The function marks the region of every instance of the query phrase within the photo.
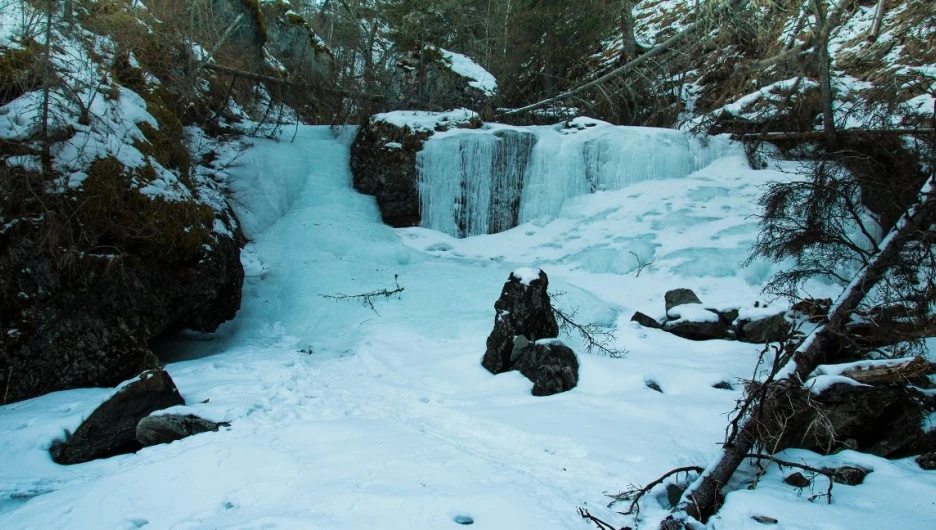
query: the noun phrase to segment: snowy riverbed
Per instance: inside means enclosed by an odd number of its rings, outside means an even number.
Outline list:
[[[606,495],[648,482],[674,467],[706,464],[723,438],[727,417],[742,392],[736,379],[754,375],[758,346],[725,341],[691,342],[628,322],[635,310],[660,318],[666,289],[691,287],[708,306],[750,308],[757,301],[783,307],[782,301],[765,300],[759,289],[774,267],[763,263],[739,266],[756,234],[756,200],[765,181],[791,178],[778,170],[750,171],[741,155],[727,156],[683,178],[642,182],[565,201],[556,218],[542,217],[502,233],[459,239],[426,228],[392,229],[382,224],[374,199],[352,191],[347,159],[352,131],[302,126],[294,143],[258,140],[230,173],[241,216],[252,240],[243,257],[247,274],[242,312],[213,335],[183,335],[158,346],[192,413],[232,423],[230,428],[125,455],[68,467],[53,464],[47,451],[52,439],[75,427],[111,392],[105,388],[64,391],[0,408],[0,528],[7,529],[432,529],[458,528],[470,518],[477,529],[591,529],[575,512],[578,506],[621,526],[633,524]],[[818,466],[845,463],[874,469],[862,486],[834,486],[832,505],[781,482],[784,474],[773,466],[755,489],[731,492],[712,529],[764,528],[751,515],[774,517],[782,529],[926,528],[936,513],[936,472],[921,472],[912,459],[889,461],[848,451],[829,458],[793,450],[782,457]],[[479,363],[494,318],[493,304],[512,269],[531,266],[545,269],[561,308],[578,308],[578,318],[614,328],[626,357],[614,359],[587,354],[576,337],[566,340],[580,354],[580,384],[572,391],[544,398],[530,396],[530,383],[517,372],[491,376]],[[321,295],[392,288],[405,287],[398,299],[376,301],[375,311],[356,303],[326,299]],[[654,528],[667,511],[651,495],[641,512],[643,528]],[[832,285],[810,286],[815,296],[835,295]],[[725,380],[733,390],[712,388]],[[814,492],[826,491],[821,477]]]

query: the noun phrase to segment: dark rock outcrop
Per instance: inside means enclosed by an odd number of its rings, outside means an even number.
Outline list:
[[[137,425],[142,419],[155,411],[178,405],[183,405],[184,401],[168,373],[160,369],[145,371],[119,390],[109,399],[103,403],[71,434],[63,441],[57,440],[50,449],[53,460],[60,464],[75,464],[139,450],[140,446],[136,439]]]
[[[418,226],[420,219],[416,154],[422,149],[425,141],[436,131],[446,130],[451,127],[466,128],[477,128],[481,126],[480,118],[466,111],[466,119],[457,121],[440,118],[432,128],[412,128],[408,126],[399,126],[379,115],[371,119],[368,124],[360,128],[352,144],[350,164],[353,175],[353,185],[356,190],[376,197],[384,223],[396,227]]]
[[[496,313],[494,327],[487,340],[482,364],[490,373],[499,374],[513,369],[518,355],[513,355],[515,338],[521,334],[528,342],[535,342],[540,339],[559,337],[559,327],[552,311],[549,297],[547,293],[548,277],[542,270],[527,269],[512,272],[495,304]]]
[[[401,93],[401,103],[404,107],[440,111],[457,108],[467,108],[485,115],[490,115],[493,108],[493,99],[497,94],[487,93],[472,85],[475,80],[463,76],[454,70],[451,62],[440,49],[429,46],[421,49],[408,52],[397,63]]]
[[[159,415],[150,415],[143,418],[137,424],[135,434],[136,441],[145,447],[167,443],[185,438],[190,436],[207,432],[217,432],[221,426],[230,426],[225,422],[213,422],[194,415],[161,414]]]
[[[557,339],[544,339],[528,345],[516,352],[517,358],[513,367],[526,377],[533,383],[532,394],[536,396],[546,396],[567,391],[575,387],[578,381],[578,362],[574,352],[567,346]]]
[[[767,397],[762,413],[760,439],[779,450],[798,447],[825,454],[842,449],[850,449],[889,458],[901,457],[936,449],[936,437],[921,428],[924,413],[932,409],[932,403],[926,404],[927,398],[917,391],[899,383],[860,386],[844,383],[835,383],[815,394],[804,388],[792,388]]]
[[[240,247],[245,240],[231,212],[217,212],[193,199],[175,202],[156,200],[111,182],[97,190],[94,174],[75,195],[80,201],[60,199],[63,212],[73,204],[81,204],[73,225],[60,225],[61,218],[22,219],[0,235],[0,388],[6,389],[0,398],[10,402],[72,387],[112,386],[158,364],[148,341],[168,331],[183,328],[209,332],[234,316],[240,306],[244,274],[240,259]],[[49,246],[49,237],[78,238],[92,250],[82,252],[79,247]],[[107,193],[110,203],[98,204],[98,193]]]

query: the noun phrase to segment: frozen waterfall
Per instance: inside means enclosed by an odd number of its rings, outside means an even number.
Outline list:
[[[499,232],[528,221],[557,215],[567,198],[603,190],[615,190],[644,180],[681,178],[726,155],[740,152],[740,148],[723,138],[701,138],[676,130],[600,125],[577,128],[558,126],[513,127],[491,124],[480,130],[454,130],[434,135],[417,156],[418,186],[422,226],[460,237]]]

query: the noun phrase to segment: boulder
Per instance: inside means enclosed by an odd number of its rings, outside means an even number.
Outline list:
[[[936,451],[930,451],[930,452],[922,454],[915,459],[916,463],[924,470],[936,470]]]
[[[631,321],[636,322],[642,326],[651,328],[656,329],[662,328],[662,325],[655,319],[643,313],[638,311],[632,316]]]
[[[757,320],[742,322],[738,327],[738,340],[751,343],[762,344],[774,342],[779,342],[788,338],[792,327],[792,323],[786,319],[786,312],[782,312],[773,316]]]
[[[518,355],[513,355],[515,338],[521,334],[530,343],[542,339],[559,337],[559,328],[553,312],[547,291],[548,277],[541,269],[518,269],[510,274],[495,305],[496,314],[493,329],[487,339],[485,352],[481,364],[494,375],[513,369]]]
[[[575,387],[578,380],[578,363],[575,353],[567,346],[557,339],[544,339],[520,348],[516,353],[516,360],[512,368],[519,371],[533,383],[532,394],[536,396],[546,396],[567,391]]]
[[[667,313],[674,307],[686,304],[701,304],[701,301],[691,289],[680,288],[672,290],[666,292],[664,296],[665,304],[665,309]]]
[[[141,447],[136,439],[137,424],[145,417],[155,411],[185,403],[168,373],[161,369],[144,371],[138,377],[119,389],[113,396],[103,403],[71,434],[64,441],[58,440],[49,448],[53,460],[60,464],[75,464],[136,451]]]
[[[714,310],[703,308],[700,303],[691,302],[684,304],[677,304],[670,308],[667,313],[668,319],[663,325],[663,329],[683,338],[694,340],[705,340],[726,338],[729,324],[725,319]],[[668,296],[667,305],[669,306],[670,299]]]
[[[135,439],[144,447],[160,444],[168,443],[201,433],[218,431],[220,427],[230,425],[225,422],[213,422],[194,415],[163,414],[159,415],[150,415],[142,418],[136,426]]]
[[[359,192],[375,196],[384,223],[396,227],[418,226],[420,221],[420,210],[418,190],[417,153],[422,149],[424,142],[436,132],[456,128],[479,128],[481,124],[480,117],[474,113],[463,109],[446,113],[420,113],[421,120],[414,120],[415,112],[401,111],[376,115],[369,120],[368,124],[360,128],[351,146],[350,165],[353,176],[353,186]]]

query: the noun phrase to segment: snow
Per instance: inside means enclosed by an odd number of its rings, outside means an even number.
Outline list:
[[[459,239],[424,227],[393,229],[382,224],[374,198],[353,192],[348,160],[353,128],[299,127],[295,141],[259,140],[216,171],[233,192],[238,213],[251,240],[243,255],[246,275],[241,312],[213,334],[184,333],[156,345],[188,405],[177,410],[231,423],[231,427],[125,455],[72,466],[56,466],[47,453],[52,440],[77,427],[114,389],[70,390],[0,407],[0,528],[7,530],[50,528],[166,528],[441,529],[469,517],[481,529],[589,529],[576,512],[579,506],[620,526],[635,525],[604,495],[649,482],[675,466],[705,463],[718,451],[727,419],[742,391],[713,389],[712,384],[751,376],[760,346],[727,341],[693,342],[628,322],[634,311],[661,314],[666,290],[690,287],[711,307],[751,307],[774,264],[739,266],[756,234],[756,199],[764,182],[791,177],[777,169],[751,171],[741,154],[731,153],[675,179],[634,181],[609,190],[566,198],[554,216],[537,217],[505,232]],[[805,451],[788,451],[779,457],[819,467],[846,463],[874,470],[860,487],[834,486],[834,503],[814,502],[782,482],[783,472],[771,465],[754,491],[735,483],[711,528],[754,529],[753,512],[774,517],[787,529],[926,528],[932,520],[936,474],[921,471],[911,459],[890,461],[849,451],[825,458]],[[479,365],[501,287],[511,273],[524,268],[546,270],[556,305],[618,333],[614,346],[629,350],[622,360],[586,354],[578,337],[561,337],[579,355],[580,385],[568,392],[543,398],[530,395],[531,383],[516,372],[492,376]],[[406,287],[397,299],[377,300],[373,308],[320,296],[339,292],[362,293],[395,285]],[[669,513],[654,499],[660,487],[642,505],[640,527],[653,528]],[[671,157],[672,138],[654,132],[655,140],[642,147]],[[809,287],[815,296],[834,296],[840,288],[819,283]],[[567,137],[574,138],[608,128],[594,127]],[[646,380],[654,380],[664,392],[649,390]],[[753,467],[745,467],[741,477],[753,478]]]
[[[511,275],[519,280],[521,284],[529,286],[531,282],[539,279],[541,271],[542,270],[537,268],[521,267],[511,272]]]
[[[673,307],[666,313],[670,318],[674,319],[667,324],[674,324],[682,322],[718,322],[719,318],[716,313],[705,308],[700,304],[691,303],[693,304],[685,304]]]
[[[444,58],[450,63],[451,70],[457,74],[472,80],[469,85],[479,90],[487,96],[492,96],[496,95],[498,86],[495,77],[486,70],[471,59],[464,55],[443,49],[439,49]]]
[[[394,111],[375,115],[371,119],[372,123],[385,122],[399,128],[407,127],[412,131],[433,131],[443,128],[454,127],[460,124],[464,124],[480,119],[479,114],[463,108],[445,112],[415,111]]]
[[[852,386],[866,387],[870,387],[871,385],[858,382],[848,377],[840,375],[815,375],[807,379],[804,383],[805,387],[809,389],[812,394],[819,395],[832,386],[838,384],[844,384]]]

